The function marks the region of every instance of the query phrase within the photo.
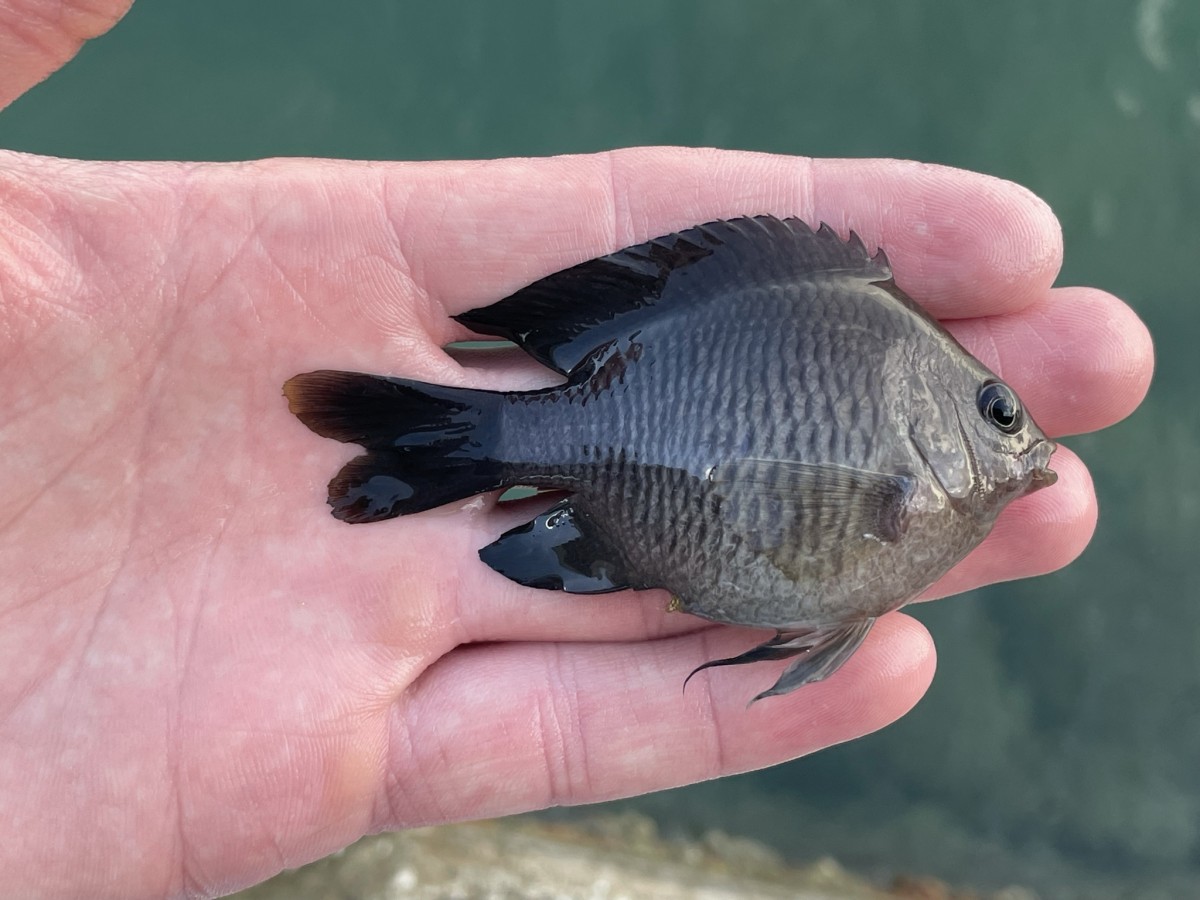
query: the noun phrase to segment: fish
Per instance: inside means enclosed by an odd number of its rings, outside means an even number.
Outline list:
[[[650,240],[546,276],[502,300],[452,317],[475,334],[512,343],[563,379],[549,388],[507,392],[444,386],[398,377],[328,370],[295,375],[283,388],[292,414],[318,435],[364,448],[328,484],[328,502],[336,519],[358,525],[416,513],[518,485],[560,495],[550,508],[479,550],[482,563],[523,586],[583,595],[661,587],[671,593],[671,607],[715,623],[773,629],[776,635],[735,657],[713,660],[693,670],[770,660],[792,660],[773,685],[750,702],[785,694],[832,675],[861,645],[877,618],[915,599],[986,537],[1004,506],[1057,480],[1049,464],[1056,446],[1035,423],[1012,388],[975,358],[897,284],[883,248],[871,253],[853,230],[845,240],[826,223],[813,228],[800,219],[755,215],[711,222]]]

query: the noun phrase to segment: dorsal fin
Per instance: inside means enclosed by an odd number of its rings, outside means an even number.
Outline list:
[[[512,340],[542,364],[567,375],[597,347],[637,326],[633,319],[655,306],[660,312],[665,305],[691,305],[725,294],[731,288],[821,273],[851,273],[869,282],[886,281],[892,276],[883,250],[871,256],[856,233],[844,242],[827,224],[814,231],[797,218],[782,220],[766,215],[717,221],[648,241],[555,273],[491,305],[463,313],[454,318],[476,332]]]

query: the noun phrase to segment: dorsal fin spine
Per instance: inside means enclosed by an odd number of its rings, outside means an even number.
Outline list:
[[[860,271],[872,281],[887,281],[892,275],[882,249],[872,257],[854,231],[844,242],[826,222],[815,231],[799,219],[781,220],[769,215],[715,221],[635,245],[552,274],[494,304],[455,316],[456,320],[479,333],[511,339],[537,360],[565,375],[569,374],[598,344],[611,337],[603,326],[663,303],[697,303],[721,294],[702,290],[706,278],[673,279],[672,275],[695,267],[697,275],[724,275],[728,282],[740,277],[751,285],[756,277],[778,278],[812,274],[823,270]]]

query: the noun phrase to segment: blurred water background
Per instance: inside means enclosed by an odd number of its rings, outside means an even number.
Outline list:
[[[651,143],[710,145],[812,155],[908,157],[980,170],[1023,183],[1051,202],[1064,224],[1067,260],[1060,282],[1098,284],[1128,299],[1152,327],[1159,355],[1156,383],[1133,419],[1107,432],[1068,440],[1092,467],[1102,508],[1099,532],[1083,560],[1058,575],[993,588],[914,610],[937,638],[941,661],[934,687],[916,712],[880,734],[768,771],[629,802],[681,831],[700,823],[762,838],[795,859],[832,855],[864,872],[918,871],[985,888],[1019,881],[1050,897],[1200,897],[1200,432],[1199,306],[1193,281],[1200,262],[1200,5],[1176,0],[1015,0],[1002,4],[936,0],[692,2],[423,2],[292,0],[140,0],[124,23],[0,117],[0,147],[87,158],[227,160],[277,155],[420,159],[552,154]]]

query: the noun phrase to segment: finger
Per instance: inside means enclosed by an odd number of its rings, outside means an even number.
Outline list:
[[[386,178],[403,201],[392,204],[392,225],[420,283],[452,313],[493,301],[539,277],[621,247],[717,218],[766,213],[831,224],[844,235],[853,228],[870,246],[884,246],[901,286],[939,317],[993,315],[1021,308],[1039,298],[1054,280],[1062,257],[1058,222],[1043,202],[1016,184],[961,170],[896,160],[822,160],[751,153],[673,148],[640,148],[597,155],[481,163],[443,163],[419,169],[396,168]]]
[[[292,337],[286,348],[288,364],[372,368],[451,383],[463,377],[437,346],[466,335],[446,314],[493,302],[539,277],[619,247],[714,218],[768,212],[856,230],[869,245],[885,246],[900,285],[942,319],[994,315],[1022,308],[1044,296],[1061,259],[1058,224],[1044,203],[1019,186],[976,173],[894,160],[830,161],[727,151],[651,148],[555,159],[409,164],[368,164],[318,160],[271,160],[253,164],[139,167],[147,177],[131,180],[129,167],[90,166],[86,169],[87,197],[121,197],[123,204],[73,204],[78,226],[107,235],[120,232],[104,216],[133,202],[162,216],[185,183],[190,208],[200,211],[191,248],[226,260],[225,277],[264,285],[254,302],[269,304],[275,326]],[[12,163],[53,196],[79,171],[17,160]],[[246,301],[232,311],[252,319],[258,307]],[[169,224],[150,218],[144,227],[155,232]],[[190,281],[189,291],[207,291],[212,285]],[[198,268],[184,258],[181,272]]]
[[[588,596],[528,588],[507,580],[478,560],[475,548],[486,545],[505,529],[531,518],[532,514],[500,514],[475,517],[474,533],[461,535],[455,554],[461,561],[454,621],[460,626],[462,639],[476,642],[518,640],[559,641],[633,641],[689,633],[713,626],[691,615],[668,611],[669,595],[664,591],[627,592]],[[1039,575],[1059,569],[1080,555],[1094,533],[1097,509],[1093,486],[1085,465],[1068,449],[1060,446],[1052,462],[1059,477],[1057,484],[1016,501],[1005,510],[987,539],[921,598],[941,597],[997,582]]]
[[[72,58],[85,41],[103,34],[123,16],[133,0],[0,0],[0,58],[4,63],[0,68],[0,108],[6,106],[31,87],[44,79]]]
[[[226,259],[225,279],[264,285],[261,292],[232,311],[253,321],[258,305],[267,304],[275,327],[291,337],[278,369],[300,366],[373,369],[448,383],[463,382],[462,371],[438,347],[467,333],[447,315],[493,301],[551,272],[637,241],[718,217],[767,212],[855,229],[869,244],[885,246],[900,284],[940,318],[994,315],[1022,308],[1043,296],[1057,271],[1061,255],[1057,221],[1042,202],[1019,186],[975,173],[892,160],[829,161],[735,152],[655,148],[555,159],[413,164],[369,164],[326,161],[274,160],[235,166],[146,166],[140,181],[110,165],[87,168],[88,197],[146,192],[137,206],[159,211],[169,208],[160,195],[175,196],[185,177],[190,207],[201,211],[191,248]],[[121,233],[102,219],[111,205],[91,203],[74,211],[98,234]],[[25,167],[50,193],[64,190],[61,173],[29,163]],[[210,290],[192,279],[188,291]],[[181,272],[198,269],[185,258]]]
[[[1089,288],[1071,287],[1052,290],[1044,300],[1010,315],[949,322],[947,326],[972,354],[1011,383],[1040,426],[1051,435],[1075,434],[1103,428],[1128,416],[1147,394],[1153,369],[1153,343],[1146,327],[1129,307],[1105,292]]]
[[[375,828],[395,828],[467,816],[486,817],[558,804],[586,803],[629,796],[772,765],[874,731],[906,713],[926,690],[934,670],[933,644],[922,626],[903,615],[882,618],[860,650],[831,679],[747,707],[748,699],[772,684],[782,665],[762,664],[702,672],[681,692],[684,676],[701,663],[745,649],[755,641],[754,632],[724,628],[650,643],[577,645],[507,644],[461,648],[439,662],[394,706],[390,724],[388,771]]]
[[[706,620],[670,609],[671,594],[665,590],[623,591],[598,595],[580,595],[525,587],[507,579],[479,562],[463,575],[464,589],[457,612],[465,642],[518,641],[539,641],[588,642],[649,640],[691,633],[716,626]]]

